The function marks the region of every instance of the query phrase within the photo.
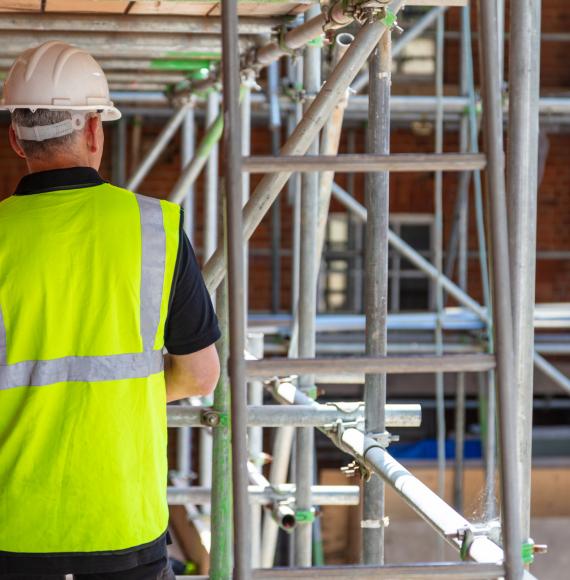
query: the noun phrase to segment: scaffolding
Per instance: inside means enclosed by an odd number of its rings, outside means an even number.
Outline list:
[[[195,232],[194,184],[204,170],[204,278],[215,299],[224,337],[219,350],[223,371],[213,401],[193,400],[168,408],[169,426],[178,429],[177,472],[168,491],[169,504],[186,506],[190,518],[200,523],[199,505],[211,512],[211,578],[216,580],[260,578],[532,578],[526,565],[534,549],[529,535],[533,364],[569,393],[570,380],[543,357],[544,347],[534,344],[534,327],[542,321],[569,317],[564,307],[554,313],[534,308],[534,283],[539,114],[564,115],[570,111],[567,99],[539,99],[540,1],[510,2],[509,103],[503,103],[504,1],[479,0],[478,11],[482,95],[475,93],[470,8],[464,0],[414,0],[406,5],[431,6],[401,37],[394,37],[403,0],[335,1],[300,6],[305,18],[239,16],[237,0],[221,0],[221,17],[135,17],[43,14],[0,16],[0,29],[11,36],[10,47],[1,51],[0,65],[24,49],[19,32],[37,31],[48,37],[70,27],[74,35],[96,32],[89,47],[102,58],[117,100],[147,106],[152,113],[166,103],[172,115],[128,180],[125,176],[125,124],[118,124],[118,182],[137,189],[180,129],[183,167],[169,198],[186,206],[186,228],[191,238]],[[331,197],[346,207],[366,227],[364,277],[365,315],[355,317],[317,316],[317,284]],[[247,319],[247,243],[264,217],[273,213],[273,279],[279,288],[279,198],[287,184],[294,207],[292,309],[289,315]],[[421,422],[421,406],[387,403],[386,375],[432,373],[436,376],[439,493],[434,493],[390,455],[391,427],[416,428]],[[464,561],[384,566],[384,485],[392,487]],[[486,511],[491,521],[500,510],[500,525],[474,525],[461,515],[466,373],[477,373],[482,381],[488,428],[485,434]],[[435,239],[433,264],[389,227],[389,176],[390,172],[434,172]],[[354,505],[362,501],[363,564],[341,567],[314,565],[315,505]],[[390,97],[392,61],[408,44],[435,25],[435,97]],[[424,315],[388,315],[388,247],[435,282],[435,312]],[[365,478],[362,497],[358,486],[316,485],[314,432],[317,428],[354,460],[351,468]],[[428,115],[436,127],[434,153],[390,154],[390,115]],[[454,508],[444,503],[445,427],[443,374],[456,374],[456,442]],[[457,97],[443,95],[445,12],[461,10],[461,81]],[[149,66],[141,79],[142,59],[154,59],[181,47],[201,52],[208,73],[190,81],[176,70]],[[469,190],[473,183],[479,259],[484,301],[481,305],[466,293]],[[344,117],[367,114],[366,154],[337,154]],[[317,383],[339,381],[364,384],[361,403],[317,403]],[[268,106],[273,156],[250,156],[252,110]],[[353,356],[320,356],[346,349],[334,344],[326,352],[317,341],[317,331],[362,330],[365,339]],[[460,174],[449,248],[443,248],[443,171]],[[273,569],[278,529],[294,533],[293,568]],[[366,173],[364,206],[334,181],[335,173]],[[200,427],[200,482],[189,486],[192,427]],[[417,345],[391,344],[387,334],[397,327],[422,331],[425,341]],[[286,357],[264,349],[263,333],[278,335],[284,328],[291,337]],[[268,479],[262,474],[263,429],[276,428]],[[443,127],[450,120],[458,123],[459,151],[443,153]],[[478,333],[470,343],[450,344],[443,339],[445,328]],[[324,38],[335,47],[331,70],[322,79],[322,47]],[[279,95],[280,59],[285,57],[292,98]],[[199,145],[195,143],[195,118],[204,103],[206,130]],[[258,76],[268,66],[266,95],[256,94]],[[496,460],[500,465],[501,507],[495,505]],[[505,161],[502,131],[508,113],[509,150]],[[223,184],[218,183],[219,141],[223,141]],[[249,174],[264,175],[249,195]],[[288,137],[281,145],[281,119],[287,119]],[[461,306],[453,310],[444,307],[449,296]],[[294,465],[294,484],[286,481],[291,460]],[[485,147],[479,152],[479,131],[482,124]],[[272,395],[276,404],[264,405],[264,392]],[[484,193],[488,202],[488,221],[484,218]],[[355,94],[368,87],[368,97]],[[174,87],[165,98],[164,85]],[[136,91],[129,90],[135,76]]]

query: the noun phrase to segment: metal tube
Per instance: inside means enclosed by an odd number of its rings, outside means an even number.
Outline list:
[[[322,258],[331,193],[331,187],[334,180],[334,171],[327,171],[320,174],[318,198],[318,209],[315,260],[315,275],[318,276]],[[323,129],[320,144],[320,152],[326,155],[338,155],[344,113],[348,100],[348,94],[336,106],[329,121]],[[337,36],[335,43],[335,51],[332,63],[337,63],[347,50],[354,38],[351,34],[344,33]],[[297,306],[294,310],[294,316],[291,329],[290,348],[291,353],[297,353],[297,348],[299,337],[299,328],[298,309]]]
[[[218,243],[219,231],[218,225],[220,214],[218,200],[218,143],[219,135],[216,135],[208,149],[204,195],[202,253],[205,260],[212,255]],[[185,164],[184,168],[189,167],[197,157],[204,160],[204,155],[200,155],[200,150],[205,150],[204,143],[209,143],[207,135],[211,127],[215,127],[220,114],[220,101],[219,94],[212,89],[207,96],[206,115],[205,124],[207,128],[206,133],[199,147]],[[212,434],[209,430],[200,429],[200,484],[207,487],[212,485]],[[189,182],[189,187],[194,188],[194,184]],[[208,509],[206,505],[203,509],[207,513]]]
[[[312,40],[319,37],[323,34],[323,28],[327,21],[325,14],[318,14],[286,33],[283,37],[281,41],[270,43],[257,50],[255,61],[255,65],[266,66],[283,56],[289,55],[291,51],[302,47]],[[334,20],[329,20],[328,24],[334,28],[345,26],[352,22],[352,17],[341,11],[335,10],[334,16]]]
[[[324,242],[331,195],[331,189],[334,178],[334,171],[326,171],[321,174],[319,189],[319,200],[318,223],[316,258],[316,266],[317,272],[319,271]],[[320,151],[321,155],[338,155],[338,151],[339,147],[345,110],[348,103],[348,92],[343,100],[341,99],[333,111],[330,119],[323,129],[321,136]],[[335,43],[335,51],[333,59],[333,63],[337,63],[344,54],[354,39],[353,35],[346,33],[341,33],[336,36]]]
[[[227,122],[224,132],[225,170],[228,291],[230,352],[228,365],[231,385],[232,461],[234,540],[234,562],[233,579],[238,580],[248,580],[251,576],[251,560],[248,547],[249,511],[247,492],[247,405],[244,361],[245,335],[244,259],[243,243],[241,160],[241,136],[239,102],[240,96],[238,25],[237,0],[222,0],[222,53],[223,85],[223,116]]]
[[[466,355],[417,356],[347,357],[295,359],[281,358],[274,358],[257,361],[246,361],[246,367],[247,375],[251,377],[266,377],[329,373],[336,373],[340,375],[356,372],[367,373],[410,374],[437,372],[470,372],[485,371],[495,367],[495,360],[492,355],[484,354],[468,354]]]
[[[185,118],[187,113],[187,109],[191,105],[188,103],[181,106],[173,115],[164,127],[158,136],[153,145],[141,163],[134,172],[133,176],[127,181],[126,189],[131,190],[136,190],[156,162]]]
[[[272,257],[271,264],[271,308],[272,312],[276,313],[280,310],[281,296],[281,204],[279,196],[275,201],[272,207],[271,224],[271,253]],[[267,97],[269,105],[270,117],[270,126],[272,145],[272,155],[278,155],[281,145],[281,114],[279,100],[279,71],[277,61],[269,65],[267,72],[268,85],[267,90]]]
[[[186,109],[186,114],[182,123],[181,138],[181,163],[182,169],[191,160],[194,154],[196,137],[195,116],[195,109],[193,105]],[[194,197],[195,193],[193,185],[188,188],[183,204],[184,210],[184,229],[191,242],[194,242],[195,226],[195,201]]]
[[[316,505],[358,505],[360,500],[360,488],[355,485],[332,485],[330,486],[312,486]],[[287,500],[294,497],[296,489],[295,484],[283,484],[275,486],[253,484],[247,486],[248,500],[252,505],[270,505],[275,502]],[[177,505],[191,503],[196,505],[205,504],[210,501],[210,495],[214,492],[213,488],[191,486],[189,487],[168,487],[167,494],[169,505]]]
[[[465,377],[464,373],[458,373],[456,381],[455,414],[455,458],[454,481],[454,506],[459,513],[463,513],[464,448],[465,418]],[[458,212],[456,221],[458,240],[458,284],[465,292],[467,289],[468,226],[470,172],[466,172],[460,175],[458,194]],[[462,8],[461,64],[461,70],[460,91],[464,95],[469,93],[469,76],[472,72],[470,61],[471,42],[470,35],[466,35],[464,23],[465,10],[470,8]],[[460,152],[469,152],[469,119],[465,114],[461,120],[460,131]]]
[[[221,34],[221,22],[219,17],[210,16],[206,18],[186,15],[112,14],[97,13],[96,18],[91,14],[82,14],[34,13],[33,20],[29,15],[13,13],[0,15],[0,31],[21,31],[25,32],[36,31],[55,31],[67,33],[71,30],[78,32],[82,31],[91,34],[116,32],[128,35],[135,33],[142,34],[152,33],[169,34]],[[276,24],[276,18],[240,17],[239,26],[239,34],[263,34],[269,32]]]
[[[463,513],[463,489],[464,467],[464,444],[465,422],[465,373],[458,373],[456,381],[455,412],[455,457],[454,480],[454,507],[459,513]]]
[[[365,236],[365,267],[366,355],[372,357],[387,356],[388,255],[389,203],[389,172],[367,173],[365,184],[365,196],[368,218]],[[391,77],[391,32],[387,31],[383,36],[379,44],[373,52],[369,64],[370,83],[369,96],[369,118],[367,136],[367,151],[372,154],[388,155],[390,148],[390,123],[389,108]],[[372,477],[364,484],[363,513],[362,517],[363,539],[362,561],[366,564],[382,564],[384,560],[384,482],[378,477]],[[364,389],[365,411],[365,432],[371,434],[383,433],[386,428],[385,414],[386,394],[386,374],[366,374]]]
[[[534,350],[534,329],[533,325],[535,296],[537,206],[538,182],[539,99],[540,79],[540,31],[541,1],[535,0],[522,2],[518,0],[510,4],[509,71],[509,110],[507,163],[510,255],[515,369],[514,388],[517,395],[517,413],[516,418],[518,446],[517,459],[519,473],[521,530],[523,541],[530,537],[530,519],[533,389],[532,354]]]
[[[443,267],[443,175],[441,171],[436,171],[434,178],[434,237],[433,241],[434,255],[434,265],[438,273],[435,287],[436,324],[434,337],[436,346],[436,355],[443,355],[443,331],[442,327],[443,293],[441,282]],[[437,458],[438,473],[437,480],[437,490],[440,498],[445,498],[446,464],[446,431],[445,408],[444,377],[443,372],[437,372],[435,376],[436,422]],[[444,42],[444,16],[442,12],[437,18],[436,47],[436,69],[435,73],[436,93],[435,154],[441,154],[443,150],[443,108],[442,104],[443,90]],[[443,541],[440,541],[438,545],[439,560],[444,560]]]
[[[278,429],[275,440],[272,452],[273,460],[270,467],[269,479],[270,483],[274,486],[286,481],[295,429],[289,426]],[[265,568],[274,566],[273,565],[277,541],[278,527],[273,519],[264,515],[262,534],[261,566]]]
[[[292,250],[291,306],[293,316],[296,315],[299,291],[300,235],[301,212],[300,205],[300,193],[301,185],[300,174],[294,174],[288,184],[289,196],[293,203],[293,221],[291,246]],[[287,477],[295,432],[295,428],[288,426],[279,428],[275,436],[272,452],[272,461],[270,467],[269,479],[272,484],[283,483]],[[274,520],[265,514],[263,522],[261,563],[262,567],[273,567],[279,529]],[[288,58],[288,76],[290,82],[296,91],[302,83],[302,69],[303,59],[294,59]],[[302,106],[300,100],[296,100],[292,110],[288,116],[288,137],[292,134],[296,126],[302,117]],[[297,345],[290,344],[289,356],[297,356]],[[278,202],[277,196],[274,203]]]
[[[231,456],[230,452],[231,442],[230,426],[226,423],[213,430],[213,458],[211,508],[211,526],[212,530],[210,568],[210,574],[215,578],[231,578],[232,562],[232,535],[233,523],[230,517],[232,502]],[[214,399],[213,410],[227,416],[230,404],[230,389],[227,365],[229,355],[228,338],[227,282],[223,283],[216,294],[216,311],[220,323],[223,339],[217,343],[218,354],[220,359],[221,375],[214,393]]]
[[[304,426],[321,427],[333,423],[340,417],[345,420],[364,421],[364,410],[363,403],[352,403],[336,402],[307,407],[303,406],[287,407],[276,405],[249,405],[248,410],[248,424],[251,433],[254,428],[267,427],[299,427]],[[387,404],[385,408],[387,427],[419,427],[421,423],[421,406],[417,404]],[[185,426],[204,427],[203,418],[209,407],[182,406],[169,405],[167,409],[168,423],[169,427],[178,427]]]
[[[500,80],[497,61],[498,51],[496,3],[492,0],[480,0],[480,16],[484,114],[485,141],[488,160],[487,178],[489,191],[493,256],[493,289],[494,323],[497,353],[497,376],[499,384],[499,407],[501,451],[502,530],[505,553],[506,580],[520,579],[523,573],[521,553],[522,540],[520,527],[519,478],[516,450],[518,445],[517,440],[516,410],[512,404],[516,397],[514,382],[513,329],[511,303],[511,288],[509,268],[509,249],[504,172],[503,127]]]
[[[480,154],[449,154],[403,154],[381,155],[298,155],[273,157],[269,156],[257,156],[244,159],[243,170],[252,173],[274,173],[298,171],[303,172],[325,171],[344,172],[376,172],[381,171],[404,172],[451,171],[465,171],[481,169],[485,169],[485,156]]]
[[[349,428],[342,432],[340,439],[340,443],[343,449],[351,453],[384,479],[406,502],[421,517],[450,545],[457,549],[461,548],[462,542],[457,536],[457,532],[471,527],[469,522],[449,506],[436,494],[415,477],[402,465],[393,458],[373,440],[357,429]],[[501,562],[503,558],[503,552],[500,547],[484,536],[475,536],[473,543],[469,546],[466,556],[479,562],[494,563]]]
[[[316,342],[317,276],[316,252],[319,202],[319,173],[304,173],[301,177],[301,235],[300,258],[300,281],[298,311],[299,329],[298,354],[303,357],[314,357]],[[295,499],[296,509],[307,514],[312,514],[311,486],[315,477],[314,468],[314,431],[312,427],[301,427],[296,432],[295,476],[297,487]],[[309,99],[317,94],[321,86],[321,46],[309,45],[304,50],[303,84]],[[312,518],[306,517],[297,525],[294,535],[294,544],[295,564],[299,566],[312,566]],[[299,381],[300,388],[308,391],[314,388],[314,377],[309,374],[300,376]],[[306,19],[322,18],[319,4],[309,8],[305,15]],[[317,156],[319,152],[319,143],[316,136],[306,151]],[[305,105],[304,114],[306,115],[310,105]]]
[[[261,522],[262,512],[259,506],[251,505],[251,558],[252,568],[258,568],[260,564],[261,532]],[[262,427],[254,427],[250,425],[248,431],[249,454],[250,460],[253,465],[253,469],[262,470],[263,460],[262,454],[263,448],[263,431]],[[263,358],[264,350],[264,337],[262,333],[248,333],[248,351],[258,359]],[[263,383],[259,381],[249,381],[248,386],[248,401],[249,405],[263,406]],[[250,415],[248,406],[248,420]]]
[[[395,59],[409,43],[418,38],[428,28],[433,24],[436,20],[446,9],[446,7],[440,7],[432,9],[416,21],[411,28],[406,31],[405,34],[394,43],[392,49],[392,58]],[[354,81],[351,87],[351,91],[358,93],[368,85],[369,79],[368,71],[365,71]]]
[[[205,178],[204,200],[203,243],[203,254],[204,260],[208,259],[216,249],[218,237],[218,226],[219,204],[218,198],[219,180],[219,146],[217,141],[210,147],[207,162]],[[207,103],[205,123],[208,128],[213,126],[220,115],[219,111],[220,105],[219,93],[213,90],[207,94]]]
[[[331,566],[309,569],[299,569],[285,568],[263,571],[253,571],[253,580],[291,580],[297,578],[308,580],[324,578],[328,579],[344,579],[348,576],[360,580],[425,580],[433,578],[442,578],[488,580],[499,578],[504,574],[504,566],[497,564],[447,563],[430,563],[421,564],[393,564],[385,566]]]
[[[254,78],[251,72],[242,75],[243,79],[240,102],[241,126],[241,152],[243,157],[249,156],[251,152],[251,91],[254,84]],[[245,273],[243,283],[244,307],[246,313],[248,308],[249,286],[249,243],[243,244],[244,264],[244,271]],[[242,207],[246,205],[250,192],[250,175],[246,172],[242,171]]]
[[[377,21],[363,25],[349,49],[329,77],[325,86],[316,97],[288,140],[282,148],[281,155],[303,155],[316,137],[317,133],[328,119],[335,105],[344,94],[357,72],[361,68],[387,28],[383,22]],[[265,176],[255,189],[244,211],[244,240],[249,239],[267,212],[292,172],[284,172],[278,174]],[[206,283],[211,292],[219,284],[224,272],[223,253],[219,247],[216,252],[204,267],[203,272]],[[392,12],[397,13],[402,4],[402,0],[392,0],[388,6]]]

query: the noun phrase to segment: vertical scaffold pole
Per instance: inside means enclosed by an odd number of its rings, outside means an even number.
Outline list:
[[[211,578],[230,579],[232,571],[232,490],[231,465],[231,442],[230,427],[227,423],[218,425],[215,429],[213,435],[213,457],[211,507],[211,548],[209,573]],[[228,346],[228,308],[227,283],[225,279],[218,289],[216,295],[216,309],[222,333],[222,338],[217,345],[221,366],[221,374],[214,395],[213,409],[223,416],[228,416],[230,404],[230,387],[227,366],[229,353]]]
[[[207,261],[218,245],[218,223],[220,218],[218,188],[219,179],[218,174],[218,168],[219,148],[217,142],[210,148],[205,175],[203,222],[203,260]],[[212,433],[207,429],[200,429],[199,436],[200,463],[199,476],[200,485],[207,487],[212,485],[212,474],[213,446]],[[219,94],[213,88],[207,95],[206,114],[204,128],[211,127],[219,115]],[[209,506],[205,505],[201,508],[206,514],[209,510]],[[203,403],[208,405],[211,401],[206,398]]]
[[[465,373],[458,373],[456,379],[455,412],[455,458],[454,481],[454,508],[463,514],[464,447],[465,419]],[[471,179],[471,172],[462,172],[459,177],[457,198],[458,210],[456,218],[457,222],[458,242],[458,273],[457,278],[459,287],[467,292],[468,228],[469,202],[469,190]],[[463,24],[463,11],[462,13],[461,56],[460,89],[461,94],[466,96],[469,90],[468,85],[469,66],[468,62],[470,48],[467,44],[467,40]],[[469,150],[469,123],[468,112],[461,117],[460,130],[460,151],[466,154]]]
[[[301,207],[300,286],[298,307],[299,317],[299,356],[311,358],[315,356],[316,336],[315,328],[317,300],[316,292],[317,286],[316,256],[319,194],[319,172],[302,174]],[[314,477],[314,428],[307,427],[297,429],[295,462],[296,490],[297,526],[294,533],[295,553],[295,565],[300,566],[312,566],[312,519],[311,488]],[[309,99],[317,94],[321,87],[321,48],[317,43],[306,46],[304,53],[304,88]],[[310,375],[300,376],[300,386],[305,392],[314,390],[314,377]],[[310,7],[305,16],[306,21],[320,14],[320,5]],[[319,155],[319,142],[316,136],[306,153]]]
[[[443,373],[435,373],[436,387],[437,460],[438,468],[438,494],[445,499],[446,457],[446,433],[444,379]],[[435,152],[440,154],[443,150],[443,82],[444,14],[442,13],[437,17],[436,40],[436,68],[435,73],[437,102],[436,107],[435,140]],[[440,276],[443,274],[443,176],[442,171],[435,172],[434,193],[434,264]],[[443,355],[443,335],[442,324],[443,302],[443,290],[439,277],[435,284],[436,320],[436,329],[435,333],[436,355]],[[439,554],[439,559],[443,561],[443,540],[438,542]]]
[[[278,197],[273,204],[271,216],[271,278],[272,282],[271,287],[271,309],[273,313],[277,313],[281,305],[281,199]],[[272,62],[267,69],[268,87],[269,114],[271,137],[271,149],[273,155],[278,155],[281,145],[281,114],[279,102],[279,62]]]
[[[519,580],[523,574],[521,552],[522,548],[520,524],[519,477],[517,457],[517,426],[516,409],[511,403],[516,400],[511,293],[508,230],[506,200],[503,137],[503,118],[500,79],[498,67],[498,33],[496,0],[480,0],[481,55],[485,136],[487,160],[487,174],[490,209],[491,241],[493,257],[493,300],[498,388],[501,454],[502,529],[507,580]]]
[[[251,576],[251,561],[249,547],[249,516],[247,454],[247,404],[244,357],[245,341],[244,258],[243,247],[242,188],[242,164],[239,98],[240,92],[237,0],[222,0],[222,46],[224,143],[227,231],[227,265],[230,351],[228,368],[231,386],[232,481],[233,485],[234,580],[249,580]]]
[[[185,109],[186,111],[182,124],[181,133],[181,167],[184,168],[194,156],[196,139],[195,132],[195,110],[194,106],[190,106]],[[194,242],[195,224],[195,189],[193,183],[188,189],[183,203],[184,213],[184,229],[189,238],[192,243]]]
[[[177,461],[178,475],[184,479],[186,484],[188,484],[192,469],[191,461],[192,453],[192,430],[189,426],[178,429],[177,452]],[[195,112],[194,107],[188,107],[182,124],[181,137],[181,167],[183,168],[190,160],[194,156],[195,142]],[[194,198],[194,187],[191,186],[188,191],[183,203],[184,213],[184,230],[192,243],[194,240],[194,213],[195,209]],[[211,478],[208,483],[211,485]],[[209,460],[211,462],[211,453]]]
[[[261,530],[262,506],[251,504],[251,559],[253,568],[259,568],[261,560]],[[262,469],[263,427],[249,427],[248,432],[249,454],[250,458],[256,469],[261,473]],[[263,358],[264,352],[264,334],[257,332],[252,332],[248,334],[248,351],[258,359]],[[251,380],[248,384],[248,405],[259,406],[263,405],[263,383],[259,380]]]
[[[113,181],[114,184],[120,187],[124,187],[126,182],[126,178],[127,162],[126,158],[127,146],[127,120],[124,116],[116,123],[113,138],[113,163],[112,167]]]
[[[249,72],[246,77],[242,79],[241,98],[240,113],[241,111],[241,152],[244,157],[250,155],[251,151],[251,92],[254,81],[254,76]],[[248,278],[249,266],[249,243],[245,243],[243,248],[244,256],[244,270],[245,274],[244,279],[244,305],[246,314],[248,309],[249,282]],[[249,198],[250,188],[250,175],[246,172],[242,172],[242,208],[246,204]]]
[[[514,380],[517,396],[518,463],[520,488],[521,527],[523,540],[529,539],[530,530],[531,459],[532,453],[533,373],[535,280],[536,268],[536,251],[539,115],[540,57],[540,28],[541,0],[512,0],[510,6],[509,88],[508,187],[509,228],[513,311],[515,374]]]
[[[368,219],[366,229],[365,264],[366,352],[368,356],[385,356],[387,352],[388,256],[389,200],[389,172],[379,172],[366,174],[365,194]],[[390,148],[390,96],[391,74],[391,32],[387,31],[374,51],[369,62],[369,103],[367,147],[369,153],[388,155]],[[373,476],[364,485],[363,519],[361,523],[363,530],[363,563],[368,564],[382,564],[384,560],[384,483],[378,476]],[[366,374],[364,390],[366,433],[376,434],[385,432],[386,374]]]

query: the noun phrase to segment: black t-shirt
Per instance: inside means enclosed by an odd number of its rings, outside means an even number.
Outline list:
[[[175,355],[191,354],[209,346],[218,340],[221,335],[215,313],[190,241],[183,231],[181,218],[179,247],[165,328],[165,346],[168,352]],[[129,569],[147,563],[156,561],[166,556],[167,533],[149,543],[124,550],[100,553],[72,554],[14,554],[0,551],[0,575],[9,573],[48,574],[111,572]],[[86,167],[76,167],[28,174],[20,182],[14,195],[29,195],[52,191],[99,186],[105,182],[94,169]]]

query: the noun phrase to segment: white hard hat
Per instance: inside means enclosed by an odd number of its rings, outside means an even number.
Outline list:
[[[118,120],[122,115],[110,99],[108,84],[104,72],[92,56],[83,50],[60,41],[49,41],[37,47],[26,51],[16,59],[4,83],[3,97],[0,103],[0,109],[6,109],[10,111],[21,108],[35,110],[39,109],[92,112],[99,111],[103,121]]]

